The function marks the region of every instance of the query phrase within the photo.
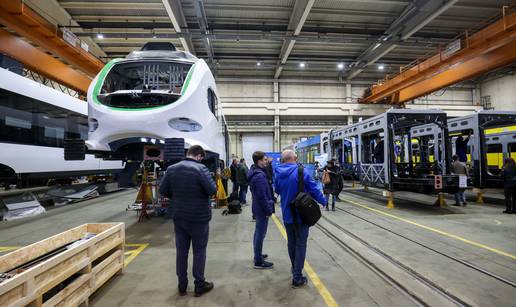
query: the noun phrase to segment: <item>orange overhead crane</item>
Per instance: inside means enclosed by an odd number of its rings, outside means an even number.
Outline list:
[[[16,59],[33,70],[49,78],[60,82],[83,93],[87,91],[87,87],[84,86],[84,80],[92,80],[86,76],[94,77],[101,69],[105,64],[94,56],[79,46],[70,44],[63,39],[63,32],[58,26],[49,22],[25,4],[20,0],[2,0],[0,3],[0,23],[6,26],[11,30],[22,36],[29,41],[58,57],[66,63],[73,66],[85,74],[81,78],[79,73],[69,66],[65,67],[59,64],[59,72],[52,72],[52,68],[56,63],[53,58],[40,51],[28,44],[18,40],[6,31],[2,31],[1,35],[0,52],[4,53]],[[68,81],[63,83],[65,74],[68,77],[75,77],[70,79],[65,77]],[[37,58],[31,57],[37,54]]]
[[[418,60],[400,69],[400,73],[391,78],[387,77],[371,87],[370,91],[361,99],[359,103],[383,103],[400,105],[408,101],[425,95],[451,85],[474,77],[484,73],[510,64],[516,61],[516,12],[508,13],[510,7],[504,7],[502,17],[493,23],[471,35],[466,32],[446,48],[441,50],[436,54],[423,60]]]
[[[0,52],[9,56],[23,63],[27,68],[64,85],[81,93],[86,93],[91,80],[88,76],[74,69],[44,52],[33,46],[21,38],[14,35],[4,30],[0,29]]]

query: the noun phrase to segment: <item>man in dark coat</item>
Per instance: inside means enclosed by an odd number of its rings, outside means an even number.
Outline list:
[[[470,137],[470,135],[468,135],[465,140],[461,135],[456,139],[455,143],[456,147],[456,154],[458,157],[460,162],[467,162],[467,150],[468,144]]]
[[[252,212],[256,220],[253,244],[254,254],[254,267],[257,269],[269,269],[273,267],[273,263],[265,261],[266,256],[262,252],[263,242],[267,232],[269,218],[273,212],[274,202],[273,200],[268,177],[266,173],[266,169],[268,161],[264,153],[260,151],[256,151],[253,155],[253,161],[254,163],[248,173],[248,177],[250,188],[252,195]]]
[[[236,181],[238,185],[239,193],[239,200],[241,204],[246,204],[246,197],[248,189],[249,181],[248,183],[247,175],[249,170],[245,161],[246,160],[242,158],[239,165],[237,169],[236,177]]]
[[[186,295],[188,282],[187,273],[187,266],[190,243],[193,250],[193,275],[195,279],[195,296],[200,296],[214,288],[214,284],[205,280],[204,274],[206,259],[206,251],[209,235],[209,222],[212,216],[210,202],[210,197],[216,193],[216,185],[207,167],[201,163],[206,154],[202,146],[194,145],[188,149],[186,159],[168,168],[159,188],[160,194],[170,199],[171,208],[174,224],[176,247],[176,270],[178,278],[179,295]]]
[[[233,159],[230,168],[231,174],[231,178],[230,178],[233,184],[232,189],[232,193],[234,193],[238,194],[238,185],[236,179],[237,171],[238,167],[238,163],[237,159]]]
[[[376,145],[375,145],[373,154],[374,158],[374,163],[384,163],[384,142],[383,140],[379,135],[376,139]]]
[[[502,176],[504,184],[504,191],[506,206],[506,210],[502,213],[512,214],[516,214],[516,164],[513,158],[506,158],[504,162],[504,166],[502,172]]]

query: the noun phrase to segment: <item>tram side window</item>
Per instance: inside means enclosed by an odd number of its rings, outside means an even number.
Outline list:
[[[508,144],[509,153],[509,157],[510,157],[514,159],[516,159],[516,143],[512,143]]]
[[[0,88],[0,141],[12,143],[56,147],[63,147],[65,138],[77,138],[82,137],[86,138],[87,134],[87,117],[82,115],[15,93]]]
[[[217,97],[213,90],[212,89],[208,89],[208,105],[210,110],[214,115],[217,119],[218,117],[218,113],[217,115],[218,109],[218,104],[217,106],[218,101]]]
[[[487,156],[486,154],[487,161],[487,165],[491,168],[501,168],[503,163],[503,151],[502,144],[488,144],[487,147]]]

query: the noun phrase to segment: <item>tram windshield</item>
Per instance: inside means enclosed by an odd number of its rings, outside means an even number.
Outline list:
[[[139,61],[137,62],[125,62],[117,64],[110,70],[104,81],[100,92],[97,97],[100,102],[108,106],[124,108],[140,108],[153,107],[171,104],[176,101],[180,97],[188,72],[193,64],[187,63],[166,62],[160,61]]]

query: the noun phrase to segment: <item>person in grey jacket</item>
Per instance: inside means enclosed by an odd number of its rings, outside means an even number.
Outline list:
[[[464,163],[460,161],[460,157],[458,155],[454,155],[452,158],[453,161],[451,165],[451,169],[452,173],[461,176],[468,176],[468,171],[466,166],[465,163]],[[455,202],[456,200],[455,206],[460,206],[461,204],[465,206],[467,205],[466,199],[465,196],[465,188],[459,188],[455,194]]]
[[[207,167],[201,163],[206,154],[202,146],[194,145],[188,149],[186,159],[169,167],[161,182],[159,189],[160,194],[170,199],[171,212],[173,216],[176,247],[176,271],[178,278],[179,295],[186,295],[188,282],[187,273],[187,266],[190,243],[193,250],[193,275],[195,279],[195,296],[200,296],[214,288],[214,284],[205,280],[204,274],[206,259],[206,251],[209,235],[209,222],[212,216],[210,202],[210,197],[216,193],[216,185]]]

